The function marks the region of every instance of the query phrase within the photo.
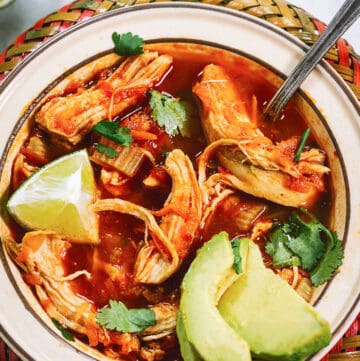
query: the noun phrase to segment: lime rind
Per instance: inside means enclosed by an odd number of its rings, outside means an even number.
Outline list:
[[[95,182],[92,167],[86,150],[80,150],[57,159],[43,167],[22,184],[10,198],[7,205],[9,212],[20,225],[27,229],[34,230],[49,230],[71,240],[79,242],[98,243],[98,231],[97,218],[91,208],[95,195]]]
[[[9,6],[15,2],[15,0],[0,0],[0,10],[1,10]]]

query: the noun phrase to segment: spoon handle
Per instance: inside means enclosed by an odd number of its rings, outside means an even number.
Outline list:
[[[273,121],[277,120],[281,114],[284,107],[303,81],[331,47],[352,24],[356,21],[360,14],[360,0],[346,0],[331,21],[326,29],[296,66],[270,101],[266,106],[264,112],[265,119]]]

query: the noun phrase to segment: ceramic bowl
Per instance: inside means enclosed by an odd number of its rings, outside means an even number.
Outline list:
[[[50,40],[24,60],[6,79],[0,86],[0,119],[1,123],[0,144],[1,161],[0,166],[1,178],[0,189],[3,207],[9,180],[9,169],[5,160],[11,156],[14,136],[18,142],[26,130],[27,118],[31,110],[28,105],[40,100],[39,96],[51,84],[56,84],[63,74],[112,49],[111,35],[113,31],[140,34],[148,42],[168,41],[200,43],[232,51],[245,59],[254,66],[254,70],[261,69],[265,77],[277,86],[305,53],[306,46],[287,33],[260,19],[217,6],[183,3],[179,2],[141,5],[110,12],[76,25]],[[336,277],[318,292],[315,304],[316,309],[329,321],[333,335],[330,345],[313,356],[311,360],[320,360],[344,333],[359,311],[360,271],[358,257],[360,249],[360,189],[359,185],[360,175],[359,159],[360,149],[359,104],[347,85],[327,63],[321,62],[301,86],[301,91],[296,98],[298,105],[306,117],[318,142],[326,151],[332,171],[330,181],[334,196],[331,212],[331,225],[343,240],[345,245],[344,263]],[[104,357],[79,342],[70,343],[64,340],[45,314],[35,297],[23,281],[20,272],[5,252],[1,249],[0,278],[1,285],[0,300],[0,314],[1,334],[24,360],[59,361],[67,360],[80,361]],[[6,236],[7,228],[2,219],[1,236]]]

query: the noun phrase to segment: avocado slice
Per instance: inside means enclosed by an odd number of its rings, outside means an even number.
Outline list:
[[[250,242],[245,273],[234,282],[227,290],[219,302],[218,309],[223,317],[228,323],[241,337],[247,341],[253,355],[265,360],[297,361],[305,359],[325,346],[330,342],[331,334],[328,322],[321,317],[312,306],[305,302],[287,283],[264,266],[261,254],[257,244]]]
[[[184,327],[182,315],[182,313],[179,309],[177,316],[176,333],[177,333],[178,341],[179,341],[181,354],[184,360],[185,361],[203,361],[199,354],[192,344],[191,344],[187,338]]]
[[[233,267],[234,261],[234,254],[226,232],[219,232],[200,249],[185,276],[182,283],[182,294],[180,302],[180,310],[185,333],[185,338],[197,351],[202,359],[206,361],[250,361],[251,357],[248,345],[223,319],[216,307],[218,300],[226,289],[238,278],[243,275],[237,275]],[[239,252],[243,263],[246,258],[248,242],[242,241],[240,247]],[[179,338],[182,353],[188,345],[184,345],[184,339]],[[191,356],[182,354],[185,361],[191,360]]]

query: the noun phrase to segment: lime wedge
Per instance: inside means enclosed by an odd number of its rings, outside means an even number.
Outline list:
[[[57,159],[43,167],[23,183],[10,198],[7,205],[9,212],[23,228],[34,230],[48,230],[53,231],[65,238],[80,243],[99,243],[97,216],[91,208],[95,195],[95,182],[92,167],[86,150],[80,150]]]
[[[13,3],[16,0],[0,0],[0,9],[4,8]]]

